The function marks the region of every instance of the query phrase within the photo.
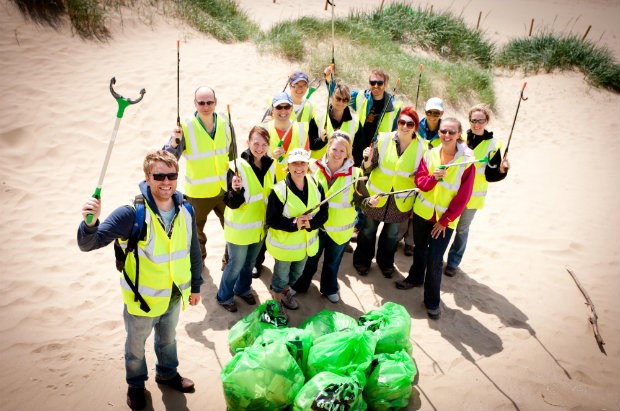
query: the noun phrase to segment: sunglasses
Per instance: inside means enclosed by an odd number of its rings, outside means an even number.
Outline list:
[[[454,135],[458,133],[456,130],[440,129],[439,132],[443,134],[445,134]]]
[[[152,173],[151,175],[155,181],[163,181],[167,178],[169,181],[173,181],[178,179],[178,173],[174,172],[176,173]]]
[[[333,132],[330,138],[331,139],[337,138],[340,137],[350,142],[350,136],[347,134],[338,130],[337,130]]]
[[[438,117],[441,116],[441,112],[439,111],[427,111],[424,113],[428,116]]]
[[[398,123],[399,125],[404,126],[406,125],[409,128],[414,128],[416,124],[414,121],[407,121],[400,119],[399,118]]]
[[[275,107],[274,108],[274,109],[279,110],[287,110],[291,109],[292,106],[290,105],[279,105]]]
[[[342,102],[347,103],[351,100],[348,98],[338,96],[334,96],[334,99],[338,102]]]
[[[475,124],[483,124],[487,122],[487,119],[470,119],[470,123]]]
[[[369,84],[372,86],[383,86],[385,82],[382,80],[369,80]]]
[[[216,101],[196,101],[197,104],[201,106],[206,106],[204,105],[210,106],[216,103],[214,102]]]

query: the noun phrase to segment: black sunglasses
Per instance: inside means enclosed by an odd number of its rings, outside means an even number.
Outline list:
[[[290,105],[279,105],[275,107],[273,107],[277,110],[287,110],[291,109],[292,106]]]
[[[215,102],[215,101],[196,101],[197,104],[201,106],[208,105],[206,106],[210,106],[216,103]]]
[[[152,173],[151,175],[155,181],[163,181],[167,178],[168,180],[173,181],[178,179],[178,173],[174,172],[176,173]]]
[[[416,124],[414,121],[407,121],[400,119],[399,118],[398,123],[399,125],[404,126],[406,125],[409,128],[414,128]]]
[[[344,102],[346,103],[350,101],[350,99],[348,98],[338,96],[334,96],[334,99],[338,102]]]
[[[369,80],[370,85],[373,86],[383,86],[385,82],[382,80]]]
[[[443,129],[439,129],[440,133],[445,134],[454,135],[458,133],[458,131],[454,130]]]

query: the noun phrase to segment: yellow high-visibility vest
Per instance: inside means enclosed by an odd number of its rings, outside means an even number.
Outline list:
[[[351,140],[350,140],[353,145],[355,134],[360,126],[359,118],[351,108],[350,112],[352,119],[342,123],[339,129],[347,133]],[[327,132],[327,139],[333,133],[334,129],[328,114],[325,112],[316,117],[316,121],[319,131],[324,128]],[[321,159],[325,154],[328,145],[326,145],[318,150],[311,150],[311,157],[315,159]]]
[[[318,250],[318,230],[309,231],[302,229],[295,232],[287,232],[269,227],[266,240],[266,248],[273,257],[281,261],[300,261],[306,256],[313,256],[317,254]],[[289,189],[284,180],[277,183],[273,189],[279,199],[284,205],[283,216],[289,218],[294,218],[303,214],[310,208],[312,208],[319,204],[321,196],[318,188],[313,179],[308,174],[305,178],[308,186],[308,204],[305,204]],[[310,214],[312,216],[317,215],[319,208]]]
[[[184,119],[182,126],[185,143],[185,149],[182,155],[186,158],[185,194],[190,197],[197,198],[209,198],[214,197],[226,190],[226,175],[228,167],[228,154],[231,141],[230,130],[225,116],[216,113],[216,132],[213,139],[209,136],[197,116],[193,115]]]
[[[399,158],[394,138],[395,132],[388,133],[380,133],[377,140],[379,157],[378,162],[378,166],[372,170],[367,184],[367,188],[371,196],[376,194],[415,188],[415,184],[414,177],[423,156],[426,150],[427,144],[422,138],[416,135]],[[403,193],[393,195],[396,205],[401,212],[406,212],[411,210],[415,196],[413,192]],[[383,207],[387,200],[387,196],[383,196],[379,200],[377,207]]]
[[[241,158],[236,161],[243,188],[245,201],[239,208],[233,209],[226,207],[224,214],[224,235],[227,242],[238,245],[246,245],[258,243],[265,237],[265,221],[267,200],[274,184],[275,168],[275,161],[265,175],[262,184],[254,172],[251,165],[244,159]],[[233,160],[229,164],[230,170],[235,170],[235,166]]]
[[[292,130],[292,134],[291,141],[288,147],[288,149],[282,157],[282,162],[278,158],[274,158],[276,174],[276,181],[280,181],[284,179],[286,175],[285,169],[287,164],[286,157],[291,150],[295,148],[301,148],[306,149],[306,147],[308,136],[308,123],[294,123]],[[270,144],[271,154],[277,148],[281,140],[275,127],[273,120],[266,124],[266,128],[269,133],[270,139]]]
[[[488,164],[486,163],[475,163],[476,170],[474,184],[471,198],[467,205],[467,209],[482,209],[484,205],[488,187],[488,182],[485,176],[485,171]],[[494,156],[501,148],[502,144],[501,140],[493,137],[492,139],[484,140],[473,150],[475,159],[481,159],[487,156],[490,158]]]

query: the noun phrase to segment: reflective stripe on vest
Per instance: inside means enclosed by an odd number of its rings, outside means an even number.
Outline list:
[[[228,158],[228,153],[231,141],[230,132],[226,118],[222,115],[216,113],[216,130],[215,137],[211,138],[195,115],[186,117],[182,125],[186,145],[183,154],[186,160],[185,192],[189,197],[200,198],[208,198],[217,196],[222,190],[226,191],[226,177]]]
[[[287,232],[269,227],[266,239],[266,245],[267,249],[274,258],[281,261],[301,261],[307,256],[314,256],[318,251],[318,230],[308,231],[304,229],[293,232]],[[304,214],[307,209],[313,208],[320,203],[320,193],[317,186],[312,178],[308,175],[305,177],[308,188],[308,203],[305,204],[286,186],[285,181],[281,181],[276,184],[273,189],[284,206],[283,216],[287,218],[294,218]],[[314,216],[319,211],[317,209],[309,215]]]
[[[351,144],[353,143],[355,135],[360,125],[358,116],[350,108],[350,112],[352,119],[348,121],[342,123],[339,129],[345,132],[349,135]],[[328,138],[332,135],[334,128],[329,117],[326,111],[317,117],[317,124],[319,125],[319,129],[322,128],[326,129]],[[311,150],[311,157],[315,159],[321,159],[325,155],[327,148],[327,144],[319,150]]]
[[[355,219],[357,214],[352,204],[355,187],[351,185],[328,202],[328,218],[323,227],[325,231],[334,242],[338,244],[343,244],[349,241],[353,232]],[[332,183],[332,185],[328,187],[327,179],[320,168],[316,171],[315,176],[318,183],[322,186],[327,198],[331,195],[349,184],[355,179],[362,175],[361,168],[353,167],[351,175],[337,177]]]
[[[488,165],[487,163],[475,163],[476,170],[474,184],[471,198],[467,205],[467,209],[481,209],[484,205],[488,187],[488,183],[485,176],[485,172]],[[473,151],[475,159],[480,159],[488,156],[489,159],[494,156],[497,151],[501,149],[502,144],[500,139],[492,138],[481,142]]]
[[[394,140],[395,133],[392,132],[388,133],[380,133],[378,140],[378,167],[373,170],[367,183],[368,190],[371,195],[393,191],[398,191],[416,187],[414,177],[426,149],[426,143],[420,137],[416,135],[415,139],[411,141],[403,153],[399,156],[396,148],[396,143]],[[413,193],[409,192],[394,195],[395,204],[402,213],[411,210],[414,199]],[[387,201],[387,196],[380,197],[377,207],[383,207]]]
[[[284,179],[286,175],[285,169],[286,165],[286,158],[291,149],[298,148],[306,149],[306,144],[308,137],[308,124],[299,122],[293,124],[291,140],[287,151],[282,155],[282,162],[280,162],[278,158],[274,158],[276,177],[276,181],[280,181]],[[270,144],[271,154],[277,147],[281,140],[275,127],[273,120],[266,124],[270,139]]]
[[[465,166],[460,166],[448,167],[446,176],[442,180],[437,182],[436,186],[431,191],[425,192],[420,192],[414,205],[414,213],[427,220],[431,219],[436,212],[437,222],[447,210],[452,200],[456,195],[460,187],[463,174],[470,165]],[[441,165],[441,158],[440,154],[441,146],[426,152],[424,157],[428,168],[429,175],[432,175],[434,170]],[[447,164],[473,160],[470,155],[466,155],[462,144],[457,144],[457,152],[453,160]],[[449,222],[448,227],[455,228],[458,223],[459,217],[453,221]]]
[[[192,226],[192,216],[186,208],[180,204],[178,213],[174,218],[172,232],[169,238],[151,208],[145,202],[145,224],[146,234],[144,239],[138,242],[136,248],[140,262],[140,266],[138,290],[151,309],[150,313],[146,313],[140,309],[140,302],[135,301],[134,293],[122,274],[120,280],[123,299],[130,314],[142,316],[154,317],[164,314],[168,307],[173,284],[181,291],[184,309],[187,303],[191,289],[191,267],[190,254]],[[136,271],[136,263],[134,253],[129,253],[125,261],[125,270],[130,280],[135,283]]]
[[[224,230],[225,240],[229,243],[239,245],[246,245],[258,243],[264,238],[264,231],[266,208],[267,200],[272,187],[274,179],[275,167],[274,162],[265,175],[262,184],[258,179],[251,165],[244,159],[239,159],[236,161],[244,192],[244,198],[245,202],[237,209],[225,208],[224,217]],[[231,170],[235,170],[235,162],[231,161],[229,165]]]

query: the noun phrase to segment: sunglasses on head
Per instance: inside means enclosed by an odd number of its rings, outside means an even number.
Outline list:
[[[399,125],[404,126],[406,125],[409,128],[414,128],[416,124],[414,121],[407,121],[400,119],[399,118],[398,123]]]
[[[334,96],[334,99],[338,102],[343,102],[347,103],[351,100],[348,98],[338,96]]]
[[[440,117],[441,113],[440,111],[427,111],[424,113],[428,116]]]
[[[456,130],[443,129],[439,129],[440,133],[445,134],[454,135],[458,133]]]
[[[291,105],[279,105],[275,107],[273,107],[277,110],[287,110],[291,109]]]
[[[345,139],[348,141],[350,141],[350,139],[349,135],[343,132],[337,130],[333,132],[330,138],[331,139],[340,137]]]
[[[201,106],[208,105],[206,106],[210,106],[216,103],[215,102],[215,101],[196,101],[197,104]]]
[[[372,86],[383,86],[385,82],[382,80],[369,80],[369,84]]]
[[[176,173],[152,173],[151,175],[155,181],[163,181],[167,178],[168,180],[173,181],[178,179],[178,173],[174,172]]]
[[[475,124],[483,124],[487,122],[487,119],[470,119],[470,123]]]

